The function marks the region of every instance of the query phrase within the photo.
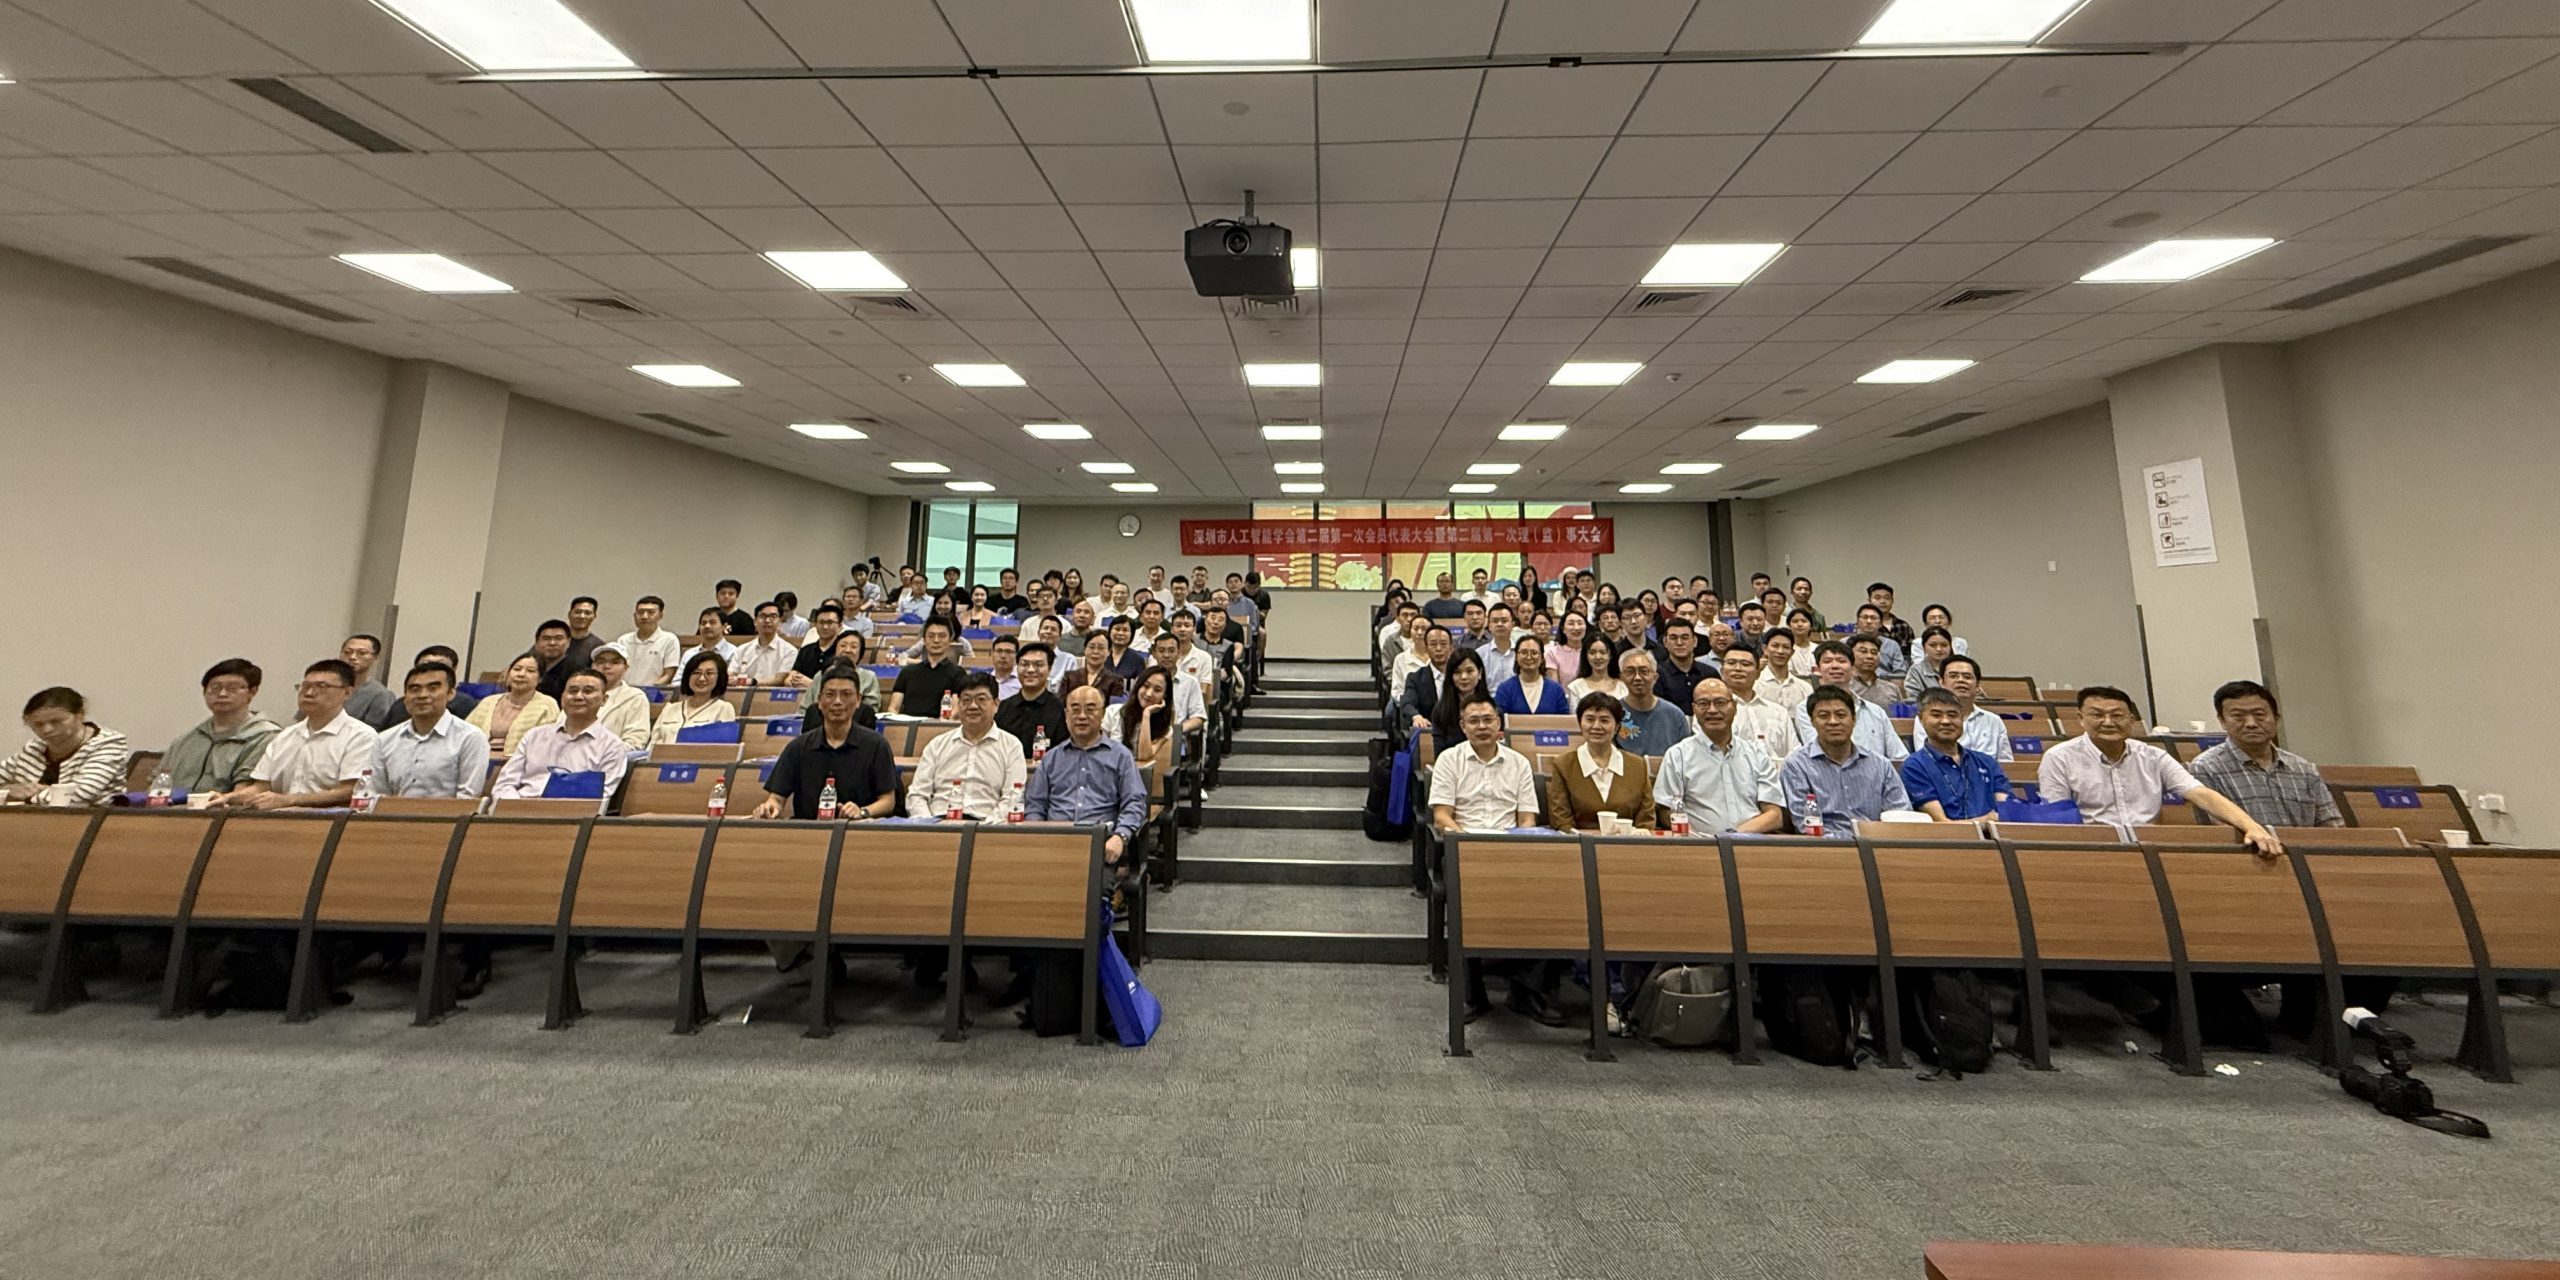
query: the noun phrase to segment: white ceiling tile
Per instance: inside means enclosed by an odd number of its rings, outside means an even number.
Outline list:
[[[1004,278],[1005,283],[1018,290],[1102,288],[1109,284],[1093,254],[1079,250],[1072,252],[985,252],[986,259]]]
[[[864,249],[886,254],[968,251],[973,247],[941,211],[927,206],[858,206],[854,207],[829,207],[819,210]]]
[[[376,5],[323,5],[301,0],[194,0],[197,5],[310,66],[342,72],[449,74],[471,69]]]
[[[1675,45],[1676,49],[1734,52],[1801,49],[1840,49],[1850,47],[1882,8],[1877,0],[1795,0],[1786,4],[1700,4],[1690,16]]]
[[[2538,185],[2549,181],[2552,174],[2560,173],[2560,131],[2553,131],[2507,148],[2487,157],[2429,180],[2428,185],[2454,187],[2517,187]]]
[[[2165,57],[2120,57],[2112,58],[2021,58],[2012,60],[1937,123],[1941,129],[2076,128],[2090,124],[2177,67],[2176,61]]]
[[[2412,36],[2465,7],[2468,0],[2281,0],[2232,34],[2238,40],[2330,40],[2360,38],[2395,39]]]
[[[1858,188],[1869,194],[1968,193],[1989,190],[2073,135],[2064,130],[1996,130],[1966,132],[1936,131],[1921,135]]]
[[[2475,0],[2471,4],[2427,30],[2433,36],[2560,36],[2560,10],[2542,0]]]
[[[1190,281],[1187,269],[1177,254],[1163,252],[1112,252],[1095,255],[1112,288],[1130,289],[1172,289],[1186,287]]]
[[[2063,192],[2059,193],[1997,193],[1981,196],[1927,230],[1922,238],[1929,241],[2022,241],[2039,237],[2104,201],[2108,196],[2097,192]]]
[[[984,82],[966,79],[834,80],[828,86],[872,136],[887,146],[982,145],[1012,144],[1018,140],[1012,125]]]
[[[2388,48],[2381,42],[2214,45],[2193,52],[2171,72],[2103,118],[2109,129],[2252,123]]]
[[[1043,144],[1151,144],[1161,147],[1165,140],[1155,101],[1144,80],[1133,78],[1007,78],[992,82],[994,94],[1021,138],[1036,147]]]
[[[2560,52],[2560,40],[2417,40],[2395,46],[2334,80],[2268,114],[2269,123],[2397,125],[2450,106]],[[2544,98],[2534,119],[2542,124],[2560,120],[2560,104]]]
[[[192,156],[99,156],[88,161],[89,166],[198,208],[225,211],[289,210],[307,208],[305,202],[260,184],[205,159]]]
[[[2059,191],[2120,190],[2178,162],[2222,137],[2227,130],[2211,128],[2187,129],[2100,129],[2077,134],[2002,184],[2004,191]]]
[[[1653,70],[1642,66],[1598,66],[1571,68],[1504,68],[1486,72],[1468,133],[1476,137],[1519,137],[1614,136],[1647,86]]]
[[[1678,239],[1684,242],[1729,241],[1762,243],[1794,241],[1840,202],[1837,196],[1790,197],[1718,197],[1711,200]]]
[[[951,206],[945,212],[980,251],[992,254],[1002,251],[1037,253],[1070,252],[1081,254],[1088,248],[1076,226],[1063,209],[1054,205]]]
[[[2298,190],[2259,193],[2220,211],[2198,218],[2180,232],[2197,236],[2263,236],[2281,239],[2294,236],[2373,201],[2377,193],[2362,191],[2324,191]]]
[[[567,210],[503,210],[472,213],[466,216],[526,248],[546,254],[611,253],[627,251],[630,246],[585,217]]]
[[[1562,247],[1547,251],[1531,282],[1540,287],[1567,286],[1603,286],[1622,290],[1635,288],[1646,270],[1661,256],[1659,246],[1632,247]]]
[[[1446,199],[1462,173],[1459,162],[1462,150],[1474,145],[1552,147],[1559,144],[1527,143],[1466,144],[1453,140],[1379,143],[1327,143],[1318,150],[1320,189],[1327,201],[1424,201]],[[1589,147],[1589,142],[1562,144]]]
[[[754,159],[802,198],[816,205],[849,205],[926,204],[927,199],[883,148],[810,148],[806,149],[758,149],[750,152]]]
[[[1192,76],[1158,77],[1151,81],[1167,137],[1178,144],[1303,144],[1315,141],[1313,77],[1302,75],[1262,75],[1245,77]]]
[[[456,212],[438,210],[391,210],[366,212],[359,221],[379,235],[388,236],[398,243],[379,246],[386,249],[404,248],[455,255],[480,254],[520,254],[525,246]],[[482,267],[519,288],[532,286],[486,266]]]
[[[293,86],[399,138],[410,131],[399,126],[404,121],[453,147],[470,149],[578,147],[585,144],[579,135],[517,95],[509,84],[449,86],[423,76],[360,76],[326,80],[293,80]],[[384,120],[384,112],[394,113],[400,120]],[[413,146],[424,139],[405,138]]]
[[[1805,242],[1873,244],[1913,242],[1930,228],[1968,203],[1965,197],[1950,195],[1857,195],[1842,200],[1801,235]]]
[[[2139,184],[2145,190],[2240,190],[2286,180],[2370,142],[2383,135],[2383,129],[2362,127],[2282,127],[2261,126],[2238,129]]]
[[[1456,201],[1447,206],[1447,216],[1440,229],[1439,245],[1449,248],[1501,248],[1544,247],[1555,243],[1559,232],[1575,209],[1574,200]]]
[[[580,0],[579,12],[597,31],[641,66],[656,70],[694,70],[790,66],[793,52],[760,20],[745,0]]]
[[[1188,207],[1179,204],[1147,205],[1070,205],[1070,213],[1088,246],[1094,250],[1163,251],[1169,246],[1179,246],[1182,232],[1197,223]]]
[[[1592,197],[1707,197],[1727,188],[1753,151],[1754,139],[1738,136],[1688,137],[1629,137],[1619,138],[1585,188],[1578,186],[1558,194],[1582,194]],[[1487,155],[1488,168],[1502,159],[1499,152]],[[1471,169],[1475,158],[1475,143],[1470,149]],[[1500,182],[1492,172],[1487,178]]]
[[[167,153],[175,149],[168,143],[126,128],[90,111],[52,97],[35,85],[19,85],[0,95],[0,132],[30,145],[68,154],[87,155]]]
[[[1258,146],[1183,146],[1175,149],[1175,162],[1185,190],[1195,204],[1214,208],[1225,214],[1241,212],[1243,191],[1254,190],[1261,205],[1312,202],[1317,194],[1316,148],[1309,146],[1262,145]],[[1390,189],[1380,198],[1396,198],[1400,191]],[[1426,147],[1455,144],[1417,144]],[[1366,144],[1392,147],[1401,144]]]
[[[1861,133],[1857,134],[1779,134],[1767,139],[1723,188],[1723,195],[1800,195],[1841,194],[1854,190],[1918,136],[1910,133]]]
[[[1583,0],[1508,0],[1494,47],[1497,53],[1515,55],[1563,55],[1598,52],[1660,52],[1668,49],[1694,7],[1691,0],[1620,0],[1597,7]]]
[[[136,213],[119,215],[123,221],[186,242],[202,252],[227,257],[250,257],[298,254],[302,247],[215,213]]]
[[[201,154],[307,151],[313,149],[300,139],[185,84],[168,81],[99,81],[51,85],[50,94],[126,127],[143,132],[185,151]],[[242,93],[240,101],[255,102]]]
[[[740,147],[867,146],[875,142],[824,84],[811,81],[738,80],[676,83],[672,92],[720,132],[728,142]]]
[[[1407,288],[1421,286],[1430,267],[1432,255],[1428,251],[1416,249],[1372,250],[1332,249],[1326,253],[1326,289],[1328,293],[1335,288]]]
[[[380,180],[337,157],[322,155],[274,155],[270,156],[229,156],[221,163],[260,182],[325,209],[344,210],[423,208],[432,202]]]
[[[521,83],[510,86],[525,101],[562,123],[594,147],[632,149],[671,147],[712,147],[728,145],[722,134],[663,84],[648,82]],[[447,92],[505,91],[497,86],[453,86]]]
[[[1683,64],[1661,67],[1629,121],[1626,132],[1641,135],[1685,135],[1711,133],[1758,134],[1773,130],[1823,74],[1823,67],[1813,62]]]
[[[1070,203],[1179,203],[1185,195],[1171,150],[1161,144],[1122,146],[1032,146],[1032,156],[1059,198]]]
[[[1820,81],[1796,104],[1781,126],[1782,131],[1807,133],[1902,132],[1931,125],[1981,85],[2004,64],[2000,59],[1848,60],[1831,63]]]
[[[480,153],[488,162],[512,178],[565,205],[584,208],[670,206],[678,202],[608,154],[592,151],[544,152],[497,152]]]
[[[742,247],[732,236],[690,209],[600,209],[589,212],[590,219],[645,252],[664,254],[733,252]]]
[[[939,0],[942,12],[969,53],[972,65],[1000,67],[1011,65],[1128,65],[1139,58],[1129,25],[1116,0],[1048,0],[1027,7],[1016,0]]]
[[[174,5],[157,0],[15,0],[16,7],[48,20],[66,31],[167,76],[213,76],[289,74],[310,70],[295,58],[193,5]]]
[[[966,65],[969,58],[932,0],[755,0],[756,12],[807,66],[820,67],[889,67]]]
[[[2555,59],[2484,89],[2428,117],[2431,123],[2560,123],[2560,59]]]
[[[0,49],[5,51],[7,73],[24,79],[146,76],[153,69],[110,51],[108,45],[94,42],[15,6],[0,3]]]
[[[1992,243],[1926,243],[1905,246],[1880,263],[1863,278],[1869,283],[1940,283],[1952,285],[1965,282],[1977,272],[2007,256],[2021,246]]]
[[[687,252],[654,249],[664,262],[707,287],[726,290],[755,290],[771,286],[783,277],[771,263],[758,255],[738,252]],[[629,217],[648,217],[662,211],[616,211],[615,215],[598,215],[598,221],[604,221],[610,216]],[[734,248],[734,243],[721,234],[719,242],[725,247]]]
[[[731,148],[615,152],[613,157],[676,200],[695,207],[770,207],[790,203],[795,193],[745,152]]]
[[[1438,201],[1376,202],[1326,203],[1322,247],[1326,249],[1378,249],[1429,248],[1437,241],[1446,206]]]
[[[1504,6],[1501,0],[1435,0],[1431,3],[1380,5],[1338,4],[1318,7],[1318,57],[1330,61],[1372,61],[1432,57],[1481,57],[1490,53]]]
[[[1316,85],[1317,134],[1324,144],[1465,137],[1473,114],[1482,73],[1471,70],[1430,70],[1321,77]]]
[[[2182,234],[2192,223],[2227,209],[2246,197],[2244,192],[2144,192],[2127,193],[2108,199],[2053,231],[2047,239],[2061,241],[2097,241],[2119,243],[2139,243]]]
[[[2299,234],[2305,240],[2383,240],[2428,235],[2444,224],[2507,202],[2525,192],[2518,190],[2451,188],[2410,190],[2389,195]]]
[[[375,177],[386,180],[450,209],[552,207],[553,201],[471,155],[458,151],[408,154],[356,154],[345,157],[347,162]]]
[[[2494,125],[2405,127],[2285,182],[2286,188],[2389,191],[2415,185],[2455,170],[2537,135],[2541,130],[2532,126]]]
[[[1667,246],[1680,239],[1706,204],[1696,197],[1623,199],[1588,199],[1570,206],[1570,215],[1554,238],[1557,244],[1588,246]]]
[[[1791,246],[1753,278],[1750,288],[1761,284],[1786,285],[1826,284],[1837,285],[1853,283],[1897,251],[1898,246],[1889,244],[1802,244]]]

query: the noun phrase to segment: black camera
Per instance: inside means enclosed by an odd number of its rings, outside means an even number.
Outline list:
[[[2488,1127],[2477,1118],[2437,1108],[2431,1087],[2411,1074],[2416,1046],[2412,1038],[2383,1022],[2378,1015],[2361,1007],[2348,1009],[2343,1017],[2358,1039],[2372,1044],[2383,1071],[2377,1073],[2350,1062],[2339,1067],[2338,1080],[2346,1094],[2367,1102],[2381,1113],[2426,1128],[2459,1136],[2490,1137]]]

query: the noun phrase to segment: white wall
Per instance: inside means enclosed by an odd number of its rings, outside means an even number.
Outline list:
[[[863,558],[877,557],[891,574],[908,556],[911,523],[915,504],[907,498],[874,496],[868,499],[869,514],[863,547],[859,548]],[[854,558],[848,555],[844,564],[849,567]]]
[[[1664,577],[1676,574],[1683,578],[1712,573],[1709,508],[1705,503],[1599,503],[1594,505],[1594,515],[1614,521],[1614,551],[1598,556],[1595,573],[1602,582],[1614,582],[1623,595],[1631,597],[1649,587],[1657,588]]]
[[[602,602],[597,631],[609,637],[629,629],[631,602],[642,593],[664,597],[670,626],[688,632],[699,609],[711,604],[714,582],[728,576],[744,583],[743,608],[786,588],[798,594],[804,612],[841,585],[842,572],[867,545],[870,512],[865,496],[767,467],[635,431],[547,403],[519,398],[509,408],[472,669],[491,670],[527,647],[539,622],[562,615],[572,595],[591,594]]]
[[[1022,506],[1016,558],[1026,575],[1074,566],[1080,568],[1089,590],[1105,571],[1142,584],[1148,567],[1162,563],[1170,573],[1186,573],[1193,564],[1208,564],[1213,584],[1222,584],[1226,573],[1248,571],[1250,558],[1237,556],[1186,556],[1180,548],[1179,525],[1182,520],[1237,520],[1251,517],[1248,504],[1227,503],[1182,505],[1044,504]],[[1135,514],[1141,523],[1137,537],[1121,538],[1117,525],[1124,514]]]
[[[127,733],[141,749],[157,749],[204,714],[195,679],[212,661],[243,655],[267,670],[262,709],[289,720],[293,685],[307,661],[334,656],[352,615],[390,362],[363,352],[3,249],[0,256],[0,542],[11,558],[0,586],[0,656],[10,717],[34,689],[64,683],[84,692],[96,721]],[[122,622],[95,626],[101,607]]]
[[[1882,579],[1896,585],[1897,612],[1917,625],[1922,607],[1933,601],[1949,607],[1971,648],[1993,674],[2029,674],[2053,683],[2119,685],[2140,694],[2142,675],[2123,522],[2114,496],[2116,462],[2107,409],[2095,405],[1764,500],[1767,571],[1780,581],[1799,573],[1816,582],[1815,602],[1834,623],[1852,621],[1866,583]],[[1737,564],[1744,576],[1764,565]]]
[[[2289,349],[2296,418],[2333,576],[2324,583],[2334,618],[2352,741],[2363,762],[2415,764],[2430,781],[2505,794],[2515,821],[2488,829],[2492,838],[2560,844],[2560,786],[2550,765],[2549,730],[2556,702],[2544,655],[2560,623],[2551,562],[2560,551],[2560,433],[2554,430],[2560,390],[2560,269],[2545,269],[2427,302],[2300,342]]]

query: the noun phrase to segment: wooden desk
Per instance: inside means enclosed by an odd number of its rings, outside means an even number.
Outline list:
[[[1923,1251],[1928,1280],[2560,1280],[2560,1261],[2502,1260],[2359,1254],[2294,1253],[2170,1247],[1932,1242]]]

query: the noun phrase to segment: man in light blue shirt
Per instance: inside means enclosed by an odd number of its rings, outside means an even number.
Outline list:
[[[1694,733],[1669,747],[1655,780],[1655,800],[1666,826],[1675,814],[1686,814],[1694,835],[1731,831],[1748,834],[1778,831],[1783,826],[1784,812],[1778,765],[1757,741],[1732,735],[1736,698],[1724,681],[1701,681],[1693,695]]]
[[[445,666],[429,664],[412,667],[404,679],[403,703],[409,718],[382,732],[376,740],[372,764],[375,795],[448,799],[479,797],[489,775],[489,743],[485,732],[448,712],[455,690],[453,672]]]
[[[1896,767],[1854,741],[1853,730],[1857,723],[1857,700],[1836,685],[1824,684],[1807,701],[1815,736],[1787,759],[1780,771],[1780,782],[1800,829],[1811,812],[1820,814],[1826,835],[1849,836],[1858,820],[1877,820],[1885,811],[1909,809],[1909,797]]]
[[[1069,741],[1053,745],[1037,769],[1031,772],[1025,791],[1025,818],[1034,821],[1055,821],[1108,826],[1112,831],[1105,844],[1106,860],[1116,865],[1146,820],[1148,799],[1142,774],[1127,747],[1103,736],[1104,697],[1098,686],[1081,685],[1068,694],[1065,709]]]
[[[1515,630],[1515,617],[1507,606],[1497,603],[1487,610],[1488,635],[1476,648],[1485,668],[1487,688],[1497,687],[1516,676],[1516,658],[1512,650],[1517,638]]]
[[[1885,629],[1885,616],[1882,608],[1871,603],[1859,605],[1856,614],[1857,635],[1876,635],[1879,641],[1878,668],[1883,674],[1899,678],[1908,668],[1908,658],[1903,648]]]
[[[1853,740],[1858,747],[1877,756],[1890,765],[1899,763],[1910,751],[1895,733],[1887,712],[1871,703],[1851,696],[1854,713]],[[1853,672],[1848,646],[1836,640],[1826,641],[1817,647],[1815,665],[1816,694],[1823,688],[1839,688],[1846,696]],[[1792,713],[1798,742],[1810,745],[1818,741],[1808,710],[1811,705],[1810,698]],[[1791,793],[1790,806],[1801,800],[1801,793]]]
[[[1956,697],[1963,714],[1960,746],[1990,756],[1994,761],[2005,762],[2015,758],[2007,723],[1999,715],[1977,705],[1975,701],[1980,679],[1979,664],[1969,656],[1956,653],[1941,663],[1941,686]],[[1925,740],[1925,728],[1915,719],[1909,743],[1914,751],[1921,749]]]

